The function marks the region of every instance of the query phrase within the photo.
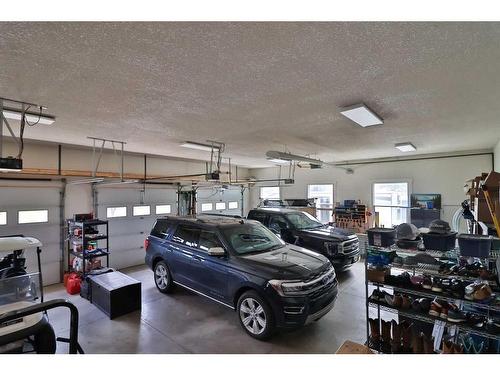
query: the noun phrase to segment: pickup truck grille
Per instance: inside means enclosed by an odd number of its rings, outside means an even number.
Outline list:
[[[342,253],[347,255],[351,253],[357,252],[359,249],[359,241],[356,237],[356,239],[354,239],[342,242],[339,248],[339,253]]]

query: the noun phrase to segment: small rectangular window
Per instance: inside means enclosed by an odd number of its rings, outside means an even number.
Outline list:
[[[48,210],[27,210],[25,211],[19,211],[18,214],[18,223],[20,224],[37,223],[44,223],[48,222]]]
[[[6,225],[7,223],[7,212],[0,212],[0,225]]]
[[[203,212],[207,211],[211,211],[213,208],[213,204],[211,203],[202,203],[201,207],[201,211]]]
[[[238,207],[238,202],[236,201],[232,201],[234,202],[229,202],[228,204],[228,208],[231,209],[237,209]]]
[[[167,205],[169,204],[165,205],[156,205],[155,212],[157,215],[162,214],[170,214],[171,212],[171,205]]]
[[[107,218],[111,218],[126,217],[127,215],[127,207],[123,206],[124,207],[108,207],[107,210]]]
[[[225,210],[226,208],[226,203],[224,202],[217,202],[216,205],[216,210]]]
[[[146,216],[150,215],[150,206],[148,205],[142,205],[140,206],[133,206],[133,216]]]
[[[280,199],[280,188],[277,186],[273,187],[261,187],[260,190],[260,199]]]

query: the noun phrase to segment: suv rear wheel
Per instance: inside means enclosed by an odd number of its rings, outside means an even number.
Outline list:
[[[159,261],[154,268],[154,278],[156,286],[160,292],[165,293],[170,293],[173,287],[173,282],[170,271],[169,271],[168,267],[164,261]]]
[[[247,291],[238,299],[237,310],[240,322],[242,326],[249,335],[260,340],[264,340],[270,337],[274,330],[274,317],[271,309],[268,304],[259,294],[254,291]]]

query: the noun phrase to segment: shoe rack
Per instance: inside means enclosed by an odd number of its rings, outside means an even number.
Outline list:
[[[392,336],[397,330],[398,340],[401,340],[401,328],[398,324],[404,321],[426,323],[430,325],[443,327],[444,331],[452,334],[451,342],[447,342],[443,347],[445,353],[450,352],[449,345],[454,346],[456,352],[460,352],[461,343],[460,339],[465,334],[479,336],[485,339],[500,340],[500,331],[496,330],[487,330],[484,324],[482,328],[475,326],[467,321],[463,322],[450,322],[448,317],[430,315],[428,311],[419,311],[407,306],[391,306],[387,301],[373,298],[375,292],[379,296],[384,294],[408,296],[413,299],[426,298],[432,301],[437,299],[455,305],[462,311],[472,311],[477,316],[482,316],[487,320],[492,318],[500,319],[500,304],[495,299],[489,304],[466,299],[431,290],[422,288],[417,285],[395,285],[395,276],[406,272],[412,276],[427,276],[462,280],[465,284],[475,281],[477,277],[452,275],[447,275],[439,272],[439,268],[434,264],[421,264],[409,265],[404,262],[396,264],[392,263],[385,265],[383,274],[378,276],[378,281],[369,281],[374,279],[373,271],[367,256],[365,262],[366,318],[367,346],[381,353],[390,353],[395,352],[391,346],[392,340],[390,322],[385,321],[383,317],[392,317]],[[394,245],[389,248],[376,247],[366,244],[367,253],[374,252],[378,254],[385,252],[395,254],[400,258],[412,256],[422,252],[416,250],[400,249]],[[438,261],[447,263],[458,262],[459,258],[459,250],[453,250],[447,253],[431,251],[425,251]],[[407,342],[405,349],[401,348],[400,342],[395,346],[400,348],[399,353],[414,352]],[[499,294],[498,285],[493,281],[489,281],[491,288]],[[488,258],[483,260],[485,264],[494,266],[494,259]],[[442,351],[427,350],[418,353],[429,353]],[[428,336],[420,339],[429,340]],[[371,335],[373,330],[378,331]]]

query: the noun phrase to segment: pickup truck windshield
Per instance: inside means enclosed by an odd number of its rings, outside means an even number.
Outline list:
[[[289,213],[286,215],[287,219],[291,222],[294,228],[298,230],[302,230],[319,228],[325,225],[323,224],[311,215],[307,213],[298,211],[297,213]]]
[[[222,234],[231,245],[235,252],[241,255],[244,255],[257,252],[270,251],[284,246],[284,243],[280,239],[264,226],[260,224],[241,224],[237,226],[225,228],[221,230]]]

